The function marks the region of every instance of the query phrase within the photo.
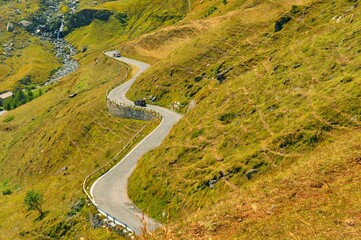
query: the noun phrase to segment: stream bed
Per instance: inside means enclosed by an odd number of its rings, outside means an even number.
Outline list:
[[[62,66],[55,71],[48,81],[42,84],[44,86],[49,85],[64,77],[77,70],[80,64],[72,57],[77,53],[75,48],[70,44],[63,39],[64,33],[63,35],[65,20],[65,16],[61,12],[60,7],[63,2],[62,0],[49,1],[43,0],[42,2],[41,11],[38,12],[38,15],[33,17],[33,22],[35,26],[33,30],[32,34],[40,37],[44,41],[49,41],[53,44],[56,57],[61,60]],[[67,4],[69,11],[65,14],[69,15],[73,14],[76,10],[78,4],[78,0],[72,0],[67,2]]]

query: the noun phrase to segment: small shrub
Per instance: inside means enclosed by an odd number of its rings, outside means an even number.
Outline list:
[[[11,189],[7,189],[2,192],[4,196],[5,195],[9,195],[12,194],[12,193]]]
[[[294,15],[298,14],[301,10],[299,6],[295,5],[293,5],[290,12],[293,16]]]
[[[118,13],[117,13],[113,15],[121,24],[121,25],[126,26],[128,21],[128,15],[125,13],[120,12]]]
[[[353,81],[353,77],[351,76],[346,76],[342,79],[341,80],[340,82],[343,83],[348,83]]]
[[[209,8],[205,15],[205,17],[207,17],[211,15],[216,11],[217,11],[218,8],[214,6],[213,6]]]
[[[42,209],[42,205],[44,201],[43,198],[43,194],[39,192],[34,190],[31,190],[27,192],[25,197],[24,199],[24,203],[27,207],[28,210],[37,210],[42,216],[44,213]]]
[[[192,133],[191,138],[193,139],[198,137],[204,133],[204,130],[202,129],[198,130],[197,130]]]
[[[233,119],[237,117],[237,114],[233,113],[228,113],[221,115],[219,118],[220,121],[225,124],[228,123],[230,123]]]
[[[14,116],[10,116],[6,118],[2,121],[5,122],[9,122],[13,120],[14,118]]]

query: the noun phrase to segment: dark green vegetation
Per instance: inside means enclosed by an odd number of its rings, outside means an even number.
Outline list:
[[[9,98],[4,101],[3,108],[6,110],[11,110],[16,108],[26,103],[31,101],[36,98],[42,95],[42,89],[40,88],[36,90],[28,87],[23,90],[17,90],[12,97]]]
[[[43,214],[42,206],[44,202],[43,195],[43,194],[35,190],[31,190],[27,192],[24,199],[24,203],[26,206],[28,210],[34,210],[38,211],[40,215],[44,215]]]
[[[84,204],[81,184],[86,175],[109,160],[144,126],[144,122],[116,119],[110,116],[105,105],[105,91],[121,81],[127,69],[122,65],[103,56],[101,51],[118,48],[122,54],[145,60],[153,64],[132,89],[128,96],[134,100],[144,98],[183,113],[184,117],[160,147],[144,156],[130,180],[129,190],[131,197],[142,209],[161,222],[166,222],[169,208],[170,225],[156,234],[153,238],[194,239],[359,239],[361,232],[360,192],[361,124],[360,11],[359,1],[282,0],[278,1],[252,0],[157,1],[139,0],[112,1],[99,4],[85,0],[80,2],[81,9],[74,16],[85,21],[80,25],[74,25],[69,18],[67,39],[80,50],[86,47],[86,51],[77,55],[81,65],[79,70],[48,89],[42,96],[0,117],[0,204],[2,208],[0,219],[13,219],[0,223],[0,238],[62,238],[111,239],[117,236],[100,229],[92,230],[89,223],[89,212],[95,211]],[[28,189],[37,189],[44,194],[44,208],[49,212],[42,220],[36,220],[37,214],[24,212],[23,200]],[[32,37],[27,48],[44,49],[33,57],[42,61],[52,62],[47,45]],[[0,89],[7,90],[3,82],[12,86],[29,75],[24,65],[23,72],[13,67],[12,74],[0,84]],[[11,66],[21,66],[25,61],[12,55]],[[59,65],[53,64],[42,71],[43,76]],[[9,73],[0,69],[0,80]],[[79,93],[75,98],[69,99],[69,93]],[[13,33],[5,33],[1,36],[11,38]],[[26,32],[20,31],[20,36],[28,36]],[[19,224],[15,231],[13,221]],[[0,68],[9,69],[5,64]]]

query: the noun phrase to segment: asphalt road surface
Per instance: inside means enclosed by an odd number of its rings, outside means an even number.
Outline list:
[[[181,115],[170,110],[159,106],[147,105],[147,108],[154,110],[160,113],[163,119],[159,126],[145,138],[132,150],[113,168],[94,183],[91,189],[91,193],[98,207],[103,211],[111,215],[125,224],[137,234],[141,234],[141,228],[143,225],[140,219],[142,215],[140,211],[132,202],[129,198],[127,192],[128,179],[135,168],[138,160],[144,154],[160,145],[163,140],[169,133],[174,124],[180,120]],[[117,60],[139,67],[139,71],[134,77],[109,93],[108,97],[113,101],[126,104],[134,105],[132,101],[128,100],[125,95],[128,90],[140,74],[147,70],[151,65],[124,57],[113,57],[115,50],[104,54]],[[153,231],[161,225],[147,216],[145,216],[149,231]]]

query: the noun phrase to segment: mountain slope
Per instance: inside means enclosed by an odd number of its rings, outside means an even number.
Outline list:
[[[9,239],[60,238],[117,239],[117,234],[101,229],[91,229],[88,215],[95,210],[85,204],[85,197],[81,190],[81,184],[85,176],[107,161],[147,123],[113,118],[108,112],[105,105],[106,91],[123,80],[128,67],[106,58],[101,52],[118,47],[122,54],[151,63],[152,67],[136,82],[128,96],[134,100],[145,97],[149,102],[171,108],[184,114],[184,118],[176,125],[162,145],[144,156],[129,181],[129,195],[139,207],[166,225],[153,235],[153,239],[266,239],[294,238],[357,239],[360,235],[360,130],[361,115],[360,104],[360,14],[358,1],[344,0],[327,1],[315,0],[270,1],[266,0],[240,0],[168,1],[129,0],[103,2],[81,1],[77,17],[88,11],[110,11],[109,20],[92,19],[88,25],[74,29],[65,38],[81,51],[76,57],[80,62],[80,69],[49,88],[43,96],[0,117],[0,192],[13,192],[0,195],[0,219],[9,219],[0,223],[0,238]],[[49,212],[42,220],[33,212],[25,212],[23,201],[26,191],[31,189],[41,191],[45,197],[44,209]],[[56,63],[46,49],[36,57],[54,67]],[[8,65],[0,65],[0,77],[10,72]],[[79,93],[75,98],[69,98],[70,93]]]
[[[232,12],[224,18],[218,17],[219,22],[212,29],[177,48],[166,58],[158,62],[135,86],[129,96],[134,99],[145,97],[153,100],[157,103],[187,113],[182,121],[176,126],[167,140],[161,147],[145,156],[131,178],[129,190],[132,199],[155,218],[166,221],[163,213],[170,207],[170,219],[181,221],[199,208],[197,215],[206,216],[210,208],[214,208],[230,197],[229,192],[252,184],[253,179],[261,181],[281,167],[287,169],[313,152],[319,152],[318,146],[335,141],[344,134],[357,134],[360,124],[360,89],[359,46],[360,39],[358,6],[355,1],[335,1],[331,3],[316,1],[285,9],[282,4],[259,0],[253,8],[246,8]],[[280,32],[274,32],[275,22],[284,17],[290,20]],[[340,162],[345,168],[336,172],[348,171],[356,173],[351,178],[355,183],[359,170]],[[346,229],[334,235],[339,237],[347,233]],[[356,205],[358,192],[351,195]],[[286,215],[278,216],[278,221],[285,221]],[[220,239],[226,231],[221,231],[217,235]],[[303,209],[312,217],[311,209]],[[328,236],[324,231],[320,236]]]

